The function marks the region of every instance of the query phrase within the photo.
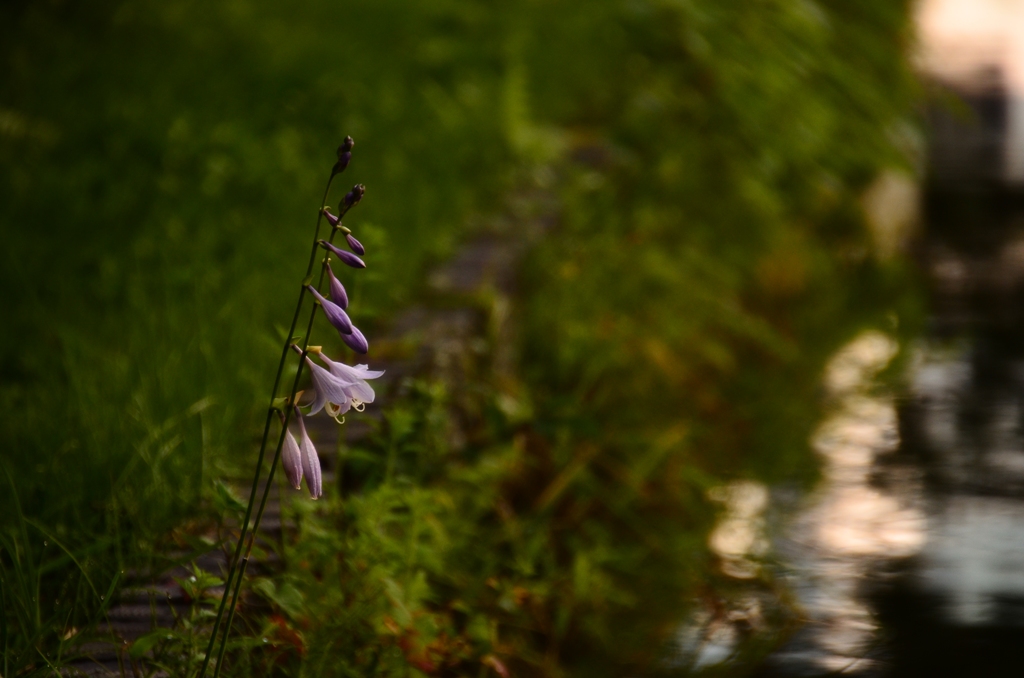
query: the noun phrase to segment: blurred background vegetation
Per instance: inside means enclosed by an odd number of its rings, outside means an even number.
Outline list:
[[[221,512],[216,482],[249,467],[326,173],[345,134],[356,138],[355,158],[343,181],[369,186],[356,218],[373,264],[350,290],[356,321],[370,337],[422,293],[424,275],[519,191],[540,191],[557,201],[555,224],[531,247],[516,308],[515,375],[479,375],[480,431],[467,446],[453,446],[444,432],[454,394],[430,382],[373,405],[385,414],[369,458],[399,453],[405,464],[357,467],[346,498],[336,489],[301,516],[301,530],[277,579],[260,582],[278,627],[299,638],[247,659],[303,675],[481,675],[510,668],[515,675],[636,675],[660,671],[666,643],[700,596],[727,596],[732,583],[718,572],[705,540],[716,514],[706,491],[736,477],[809,486],[817,471],[806,440],[820,413],[820,368],[835,349],[865,326],[909,333],[919,315],[912,281],[900,261],[874,256],[860,197],[883,168],[907,167],[915,91],[905,59],[911,44],[908,1],[774,0],[735,4],[713,0],[483,1],[358,0],[335,2],[51,0],[7,2],[0,9],[0,294],[4,309],[0,349],[0,560],[9,676],[55,660],[67,628],[94,618],[122,570],[156,563],[190,523]],[[735,670],[748,672],[777,636],[769,634]],[[514,415],[492,403],[516,400]]]

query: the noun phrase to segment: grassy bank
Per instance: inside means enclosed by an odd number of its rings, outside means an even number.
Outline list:
[[[818,416],[817,381],[825,357],[861,326],[913,321],[914,305],[899,265],[874,258],[858,199],[880,169],[905,162],[899,148],[913,96],[904,61],[909,38],[905,3],[769,2],[738,8],[712,2],[422,3],[395,0],[281,9],[265,3],[95,3],[85,6],[12,4],[0,11],[6,86],[0,94],[0,218],[6,329],[0,342],[0,452],[9,491],[0,492],[4,605],[11,672],[54,655],[62,635],[93,617],[117,573],[166,551],[168,529],[218,510],[216,481],[250,460],[326,168],[344,134],[357,138],[355,160],[344,178],[370,187],[359,213],[360,237],[375,253],[373,267],[350,292],[366,329],[418,297],[425,268],[442,257],[510,190],[528,186],[557,196],[556,224],[528,257],[525,292],[516,302],[518,360],[513,374],[482,375],[474,385],[476,434],[468,448],[450,446],[443,421],[459,405],[442,385],[422,385],[407,401],[382,404],[387,419],[368,454],[406,459],[387,476],[374,462],[354,470],[349,497],[331,496],[306,517],[286,575],[263,588],[302,650],[282,650],[285,671],[306,663],[312,675],[441,670],[462,674],[511,664],[520,673],[611,675],[650,669],[687,606],[704,592],[727,588],[703,544],[714,513],[704,495],[710,486],[735,477],[808,482],[815,474],[805,439]]]

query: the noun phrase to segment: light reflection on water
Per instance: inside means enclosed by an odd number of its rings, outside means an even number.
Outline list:
[[[896,341],[881,332],[871,331],[859,336],[834,355],[825,372],[825,386],[835,407],[813,437],[812,445],[823,461],[822,479],[815,491],[804,499],[775,540],[773,559],[783,562],[784,575],[804,623],[788,644],[773,656],[770,663],[785,675],[811,675],[841,671],[855,673],[875,666],[871,652],[879,626],[868,603],[862,599],[861,583],[882,560],[915,555],[925,543],[926,525],[920,478],[905,478],[897,494],[875,487],[871,477],[878,457],[895,451],[899,443],[897,415],[892,395],[875,391],[873,378],[888,365],[899,349]],[[709,538],[709,545],[719,558],[723,573],[738,579],[756,578],[771,545],[766,511],[771,503],[771,491],[761,483],[745,480],[711,490],[709,498],[723,504],[723,514]],[[699,618],[680,634],[680,649],[694,657],[692,665],[701,669],[732,658],[739,638],[727,621]],[[757,605],[758,597],[752,593],[748,604]]]
[[[1012,622],[1018,625],[1022,622],[1019,605],[1006,605],[1015,596],[1024,596],[1024,507],[998,497],[956,497],[933,520],[932,533],[919,574],[922,586],[927,590],[943,598],[943,609],[953,623],[970,626]]]
[[[862,582],[886,559],[908,557],[920,552],[926,541],[926,522],[920,478],[906,477],[896,493],[875,486],[871,480],[877,457],[893,452],[899,444],[896,408],[891,394],[879,394],[872,389],[874,376],[890,362],[899,348],[894,340],[879,332],[865,332],[837,353],[826,370],[825,385],[837,405],[813,438],[813,445],[823,462],[822,481],[789,525],[779,543],[779,553],[807,622],[785,649],[773,658],[773,664],[787,667],[793,673],[814,674],[828,672],[858,673],[875,667],[874,649],[879,625],[861,590]]]
[[[941,488],[941,501],[933,501],[929,519],[929,537],[915,575],[921,590],[940,599],[940,608],[951,623],[960,626],[1022,625],[1021,602],[1024,597],[1024,503],[1019,499],[1024,482],[1024,445],[1021,428],[1024,417],[1021,363],[1001,360],[995,375],[984,375],[984,366],[965,346],[958,349],[920,351],[911,386],[922,447],[935,486]]]
[[[768,676],[1024,675],[1024,653],[1015,652],[1024,623],[1024,360],[1011,360],[1001,348],[986,345],[984,336],[969,342],[922,341],[912,347],[900,398],[878,386],[875,376],[895,357],[898,347],[894,339],[875,331],[862,334],[836,354],[826,370],[825,385],[834,407],[811,441],[822,462],[822,481],[779,525],[772,515],[772,506],[785,501],[784,491],[745,480],[711,490],[710,498],[723,504],[722,518],[708,539],[725,575],[754,584],[750,596],[724,617],[704,610],[680,634],[677,645],[691,667],[704,668],[735,660],[743,637],[731,615],[756,628],[771,600],[755,591],[762,566],[771,561],[793,595],[801,625],[758,675]]]
[[[873,389],[872,377],[895,355],[896,343],[877,332],[860,336],[836,355],[825,378],[838,407],[821,426],[813,442],[825,465],[821,484],[784,531],[777,548],[807,622],[771,663],[779,675],[820,675],[831,671],[849,675],[940,675],[1024,675],[1024,657],[1014,658],[1017,641],[1007,644],[1024,624],[1024,500],[1024,366],[981,337],[971,343],[923,341],[912,347],[900,413],[893,395]]]

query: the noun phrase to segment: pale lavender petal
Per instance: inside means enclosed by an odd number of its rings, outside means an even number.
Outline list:
[[[316,389],[316,381],[314,378],[314,397],[309,414],[312,416],[316,414],[328,404],[328,398],[322,389]]]
[[[342,363],[332,363],[330,366],[331,372],[337,376],[349,379],[360,379],[365,380],[378,378],[384,374],[384,371],[373,371],[369,370],[367,365],[363,364],[352,366],[346,365]]]
[[[314,446],[307,433],[301,414],[296,410],[296,417],[300,432],[301,462],[308,489],[312,498],[316,499],[322,496],[322,483],[320,462]]]
[[[346,234],[346,240],[349,246],[356,254],[361,255],[365,255],[365,249],[361,243],[351,234]]]
[[[352,324],[346,312],[337,304],[325,298],[312,286],[308,286],[309,290],[320,303],[329,322],[343,335],[352,333]]]
[[[357,369],[339,362],[333,361],[321,353],[319,357],[328,367],[330,373],[345,383],[345,392],[351,398],[363,403],[370,403],[374,401],[375,395],[374,390],[366,382],[362,375],[369,372],[365,365],[359,366],[363,369]],[[376,372],[373,378],[380,376],[384,372]]]
[[[289,484],[296,489],[300,489],[303,473],[300,449],[294,437],[290,431],[286,430],[284,442],[282,448],[281,463]]]
[[[320,241],[322,246],[335,254],[339,260],[348,265],[355,268],[366,268],[365,262],[357,256],[332,244],[325,241]]]
[[[375,394],[371,386],[362,380],[359,380],[345,387],[346,392],[353,400],[357,400],[364,403],[373,403]]]
[[[311,415],[320,411],[327,402],[335,403],[341,405],[346,403],[351,399],[345,391],[346,383],[323,368],[315,364],[307,356],[306,361],[311,371],[312,380],[316,395],[310,411]]]
[[[355,366],[350,367],[355,373],[359,374],[360,378],[367,379],[376,379],[385,374],[385,371],[381,370],[379,371],[369,370],[367,364],[360,364]]]
[[[318,357],[326,364],[331,374],[338,378],[346,384],[350,384],[357,380],[357,376],[353,375],[347,365],[332,360],[321,352]]]
[[[354,351],[361,354],[366,354],[368,351],[368,343],[361,331],[353,325],[351,334],[341,334],[342,340]]]
[[[335,276],[328,264],[328,272],[330,293],[332,301],[343,309],[347,309],[349,302],[346,292],[341,282]]]

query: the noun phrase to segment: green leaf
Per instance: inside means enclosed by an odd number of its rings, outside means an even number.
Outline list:
[[[216,495],[216,502],[219,509],[226,510],[232,510],[239,513],[244,513],[246,506],[232,491],[225,483],[218,481],[215,483]]]
[[[150,650],[158,643],[164,640],[169,640],[173,638],[173,634],[166,629],[159,629],[151,632],[140,637],[134,641],[129,649],[129,654],[134,658],[138,658]]]
[[[282,582],[278,585],[270,579],[260,579],[253,583],[253,589],[260,593],[292,618],[300,617],[305,612],[305,599],[301,591],[295,586],[288,582]]]

